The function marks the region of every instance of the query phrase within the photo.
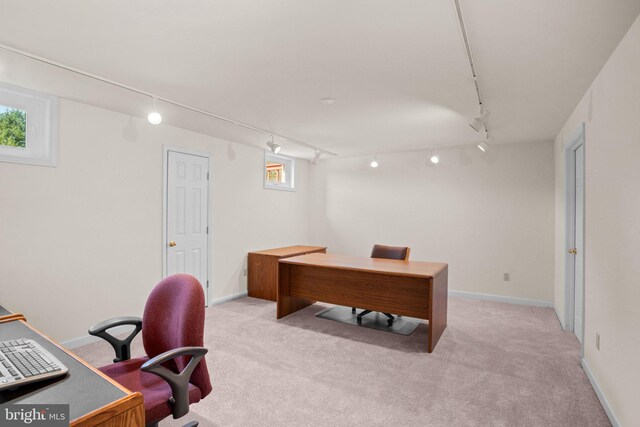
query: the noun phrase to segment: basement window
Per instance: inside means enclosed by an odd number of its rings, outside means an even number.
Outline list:
[[[295,191],[294,180],[294,159],[287,156],[277,155],[267,152],[265,152],[264,165],[264,188],[269,189],[285,190],[290,191]]]
[[[6,84],[0,83],[0,161],[7,162],[47,166],[56,166],[58,98],[53,96]]]

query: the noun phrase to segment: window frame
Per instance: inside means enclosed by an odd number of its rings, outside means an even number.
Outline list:
[[[21,110],[26,112],[27,118],[25,148],[13,147],[0,145],[0,161],[4,162],[53,167],[57,166],[58,118],[59,101],[58,97],[40,92],[0,82],[0,105]]]
[[[286,191],[296,191],[295,184],[295,158],[280,154],[275,154],[266,150],[264,153],[263,170],[263,176],[264,188],[268,189]],[[267,162],[272,161],[280,162],[285,165],[285,172],[290,176],[285,183],[278,183],[267,180]]]

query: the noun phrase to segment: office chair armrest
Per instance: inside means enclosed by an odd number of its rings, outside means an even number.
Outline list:
[[[106,320],[95,325],[89,328],[88,332],[90,335],[97,336],[107,341],[114,349],[117,357],[112,361],[115,363],[130,359],[130,344],[134,337],[139,333],[142,328],[142,318],[129,316],[127,317],[119,317]],[[119,339],[106,332],[108,329],[122,325],[131,325],[135,326],[134,330],[124,339]]]
[[[169,400],[172,405],[172,411],[174,419],[181,417],[189,412],[189,404],[188,387],[190,378],[193,371],[204,356],[209,350],[202,347],[182,347],[167,351],[149,360],[140,367],[141,371],[152,373],[161,377],[170,385],[172,392],[172,398]],[[162,364],[177,357],[188,356],[192,357],[183,371],[178,374],[166,368]]]

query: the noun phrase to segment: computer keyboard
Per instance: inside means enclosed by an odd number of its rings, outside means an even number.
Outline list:
[[[56,358],[35,341],[28,339],[18,339],[8,341],[0,342],[0,391],[8,389],[12,389],[27,384],[64,375],[68,372],[68,369]]]

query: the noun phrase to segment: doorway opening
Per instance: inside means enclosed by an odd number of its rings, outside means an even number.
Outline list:
[[[584,272],[584,207],[585,187],[584,183],[585,173],[585,128],[583,122],[578,129],[571,137],[565,151],[565,169],[566,173],[565,186],[566,213],[565,278],[565,326],[567,330],[573,331],[581,345],[581,356],[584,351],[584,315],[585,311],[584,302],[585,289]]]
[[[173,274],[184,273],[195,276],[202,285],[205,296],[205,306],[208,306],[209,297],[208,293],[210,274],[210,226],[209,191],[210,155],[206,153],[198,153],[165,147],[164,159],[163,202],[163,273],[165,277]]]

